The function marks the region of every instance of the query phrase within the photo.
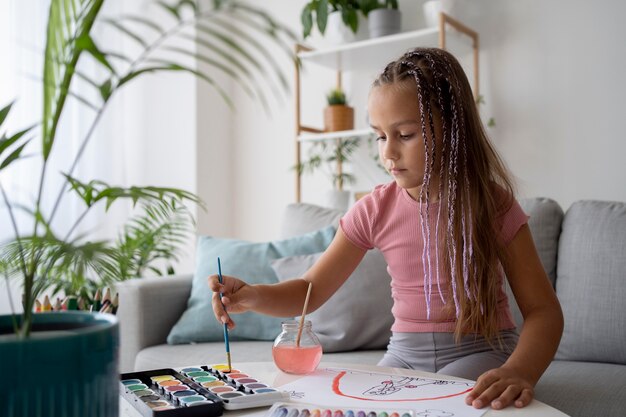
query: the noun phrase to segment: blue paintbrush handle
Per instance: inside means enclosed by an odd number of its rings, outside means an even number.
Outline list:
[[[224,337],[226,352],[230,354],[229,343],[228,327],[226,323],[223,324],[223,325],[224,335]],[[219,256],[218,258],[218,271],[219,283],[222,284],[223,280],[221,270],[221,262]],[[222,298],[222,293],[220,291],[219,295],[221,301]],[[222,303],[222,305],[225,311],[227,309],[226,308]]]

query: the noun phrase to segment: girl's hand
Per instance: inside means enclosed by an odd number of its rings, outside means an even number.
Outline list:
[[[519,408],[523,407],[529,404],[533,397],[533,384],[519,373],[512,369],[503,366],[486,372],[479,377],[475,386],[466,398],[466,404],[471,405],[476,408],[482,408],[490,404],[492,408],[498,410],[506,407],[511,404]]]
[[[209,288],[213,291],[212,301],[212,305],[215,317],[220,322],[228,325],[229,329],[235,328],[235,324],[228,313],[241,313],[250,310],[254,305],[257,298],[257,293],[253,286],[247,284],[243,281],[234,277],[222,275],[223,283],[219,284],[219,275],[211,275],[208,279]],[[219,292],[223,293],[220,301]],[[229,312],[225,311],[225,306]]]

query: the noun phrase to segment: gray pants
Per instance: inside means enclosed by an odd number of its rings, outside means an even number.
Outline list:
[[[455,344],[453,333],[412,333],[394,332],[388,345],[387,352],[377,365],[381,366],[414,369],[475,380],[483,373],[490,369],[499,367],[506,361],[517,344],[518,334],[513,329],[500,332],[502,343],[501,347],[496,340],[491,347],[482,337],[471,335],[463,337],[459,344]]]

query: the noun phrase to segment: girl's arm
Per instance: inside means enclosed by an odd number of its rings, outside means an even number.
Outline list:
[[[236,325],[228,313],[240,313],[247,311],[254,311],[268,315],[285,317],[301,315],[309,281],[313,283],[308,309],[308,313],[316,310],[337,291],[359,264],[366,252],[349,241],[339,228],[331,244],[313,266],[299,279],[290,280],[275,284],[264,284],[250,285],[239,279],[228,276],[223,276],[223,284],[219,284],[219,279],[217,275],[209,276],[209,286],[213,292],[212,304],[215,316],[220,322],[228,324],[230,329]],[[224,295],[220,304],[219,291]],[[227,307],[228,314],[222,307],[222,303]]]
[[[499,368],[490,370],[479,377],[474,388],[465,401],[478,409],[490,404],[495,409],[501,409],[513,403],[516,407],[525,407],[533,399],[533,388],[552,360],[558,347],[563,329],[563,317],[559,302],[540,261],[528,226],[524,224],[506,250],[507,258],[501,261],[507,277],[523,316],[524,321],[517,346],[507,361]]]

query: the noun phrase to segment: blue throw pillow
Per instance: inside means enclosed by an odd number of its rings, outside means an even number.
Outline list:
[[[196,257],[197,265],[192,285],[191,293],[186,310],[168,335],[167,342],[172,344],[219,341],[223,340],[223,325],[215,319],[212,309],[211,300],[212,295],[207,282],[208,275],[217,274],[217,257],[221,259],[222,274],[238,277],[251,284],[265,284],[278,282],[278,278],[271,266],[271,261],[288,256],[312,254],[323,251],[328,247],[335,234],[335,227],[329,226],[323,229],[288,239],[273,242],[257,243],[231,239],[223,239],[201,236],[198,242]],[[233,315],[236,325],[229,335],[232,340],[273,340],[280,331],[282,318],[271,317],[251,312]]]

